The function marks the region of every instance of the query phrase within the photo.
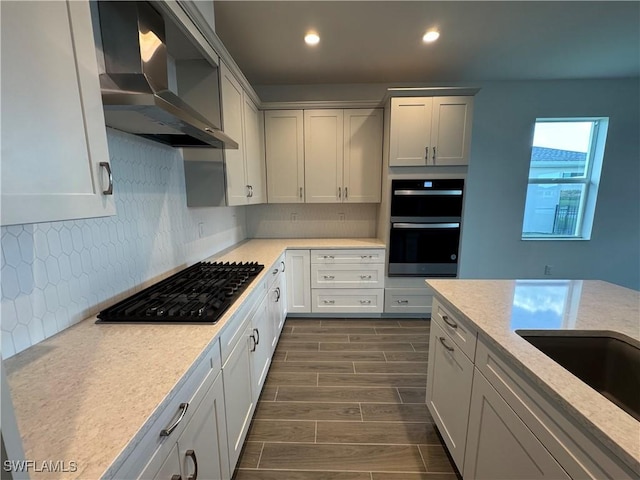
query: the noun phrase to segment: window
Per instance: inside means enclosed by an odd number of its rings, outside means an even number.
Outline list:
[[[522,232],[522,240],[563,239],[586,240],[590,239],[608,124],[608,118],[577,118],[573,119],[537,119],[535,124]]]

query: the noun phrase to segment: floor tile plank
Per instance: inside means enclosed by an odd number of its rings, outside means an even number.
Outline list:
[[[362,403],[360,406],[362,413],[363,421],[376,421],[421,422],[431,423],[433,420],[427,408],[425,403],[417,404],[402,404]]]
[[[398,374],[427,374],[427,362],[389,362],[385,363],[379,362],[354,362],[355,372],[357,374],[397,373]]]
[[[265,382],[265,386],[298,385],[317,385],[317,373],[313,372],[305,373],[277,372],[275,371],[268,374]]]
[[[439,443],[433,424],[428,423],[414,423],[406,422],[400,423],[378,422],[342,422],[318,421],[316,443],[379,444],[396,445],[403,444],[424,444]]]
[[[366,472],[323,472],[299,470],[271,470],[262,469],[258,470],[238,470],[232,480],[371,480],[370,474]]]
[[[340,373],[354,373],[354,366],[353,362],[328,362],[330,361],[322,362],[304,362],[289,361],[285,362],[281,361],[274,361],[271,365],[269,373],[298,372],[317,372]]]
[[[295,326],[292,333],[297,334],[313,335],[318,334],[376,334],[376,329],[373,327],[349,326],[311,327]]]
[[[256,419],[306,420],[343,420],[360,421],[362,417],[359,403],[332,403],[310,402],[262,402],[258,404],[255,415]],[[376,411],[370,407],[370,411]]]
[[[305,445],[299,444],[275,444],[265,443],[259,466],[261,468],[274,469],[281,468],[285,469],[339,471],[363,471],[424,472],[425,468],[416,445],[360,445],[340,444],[336,445],[326,444]]]
[[[315,440],[316,421],[266,420],[254,419],[250,427],[247,437],[247,442],[278,442],[301,443],[313,443]],[[429,443],[427,441],[414,443]]]
[[[349,334],[348,342],[360,342],[373,343],[382,342],[386,343],[399,342],[409,342],[413,343],[428,342],[429,336],[428,334],[420,333],[410,335],[397,334],[393,335],[377,335],[355,334]]]
[[[429,445],[418,445],[428,472],[449,473],[455,473],[455,468],[452,463],[452,461],[443,447],[439,445],[439,441],[429,442]]]
[[[256,442],[248,441],[244,444],[239,463],[239,468],[257,468],[259,460],[262,450],[263,446],[263,442]]]
[[[388,360],[389,356],[395,353],[404,353],[408,355],[420,355],[419,353],[413,352],[390,352],[388,355],[381,351],[358,351],[354,352],[350,351],[345,352],[337,351],[319,352],[295,351],[287,352],[286,361],[324,362],[343,361],[357,361],[368,362],[375,361],[384,362]]]
[[[408,374],[399,375],[395,374],[340,374],[318,373],[318,386],[384,386],[407,387],[418,387],[424,385],[426,389],[427,380],[426,375]]]
[[[424,387],[408,388],[398,388],[398,391],[401,398],[403,404],[407,404],[418,403],[422,404],[426,403],[426,383]]]
[[[428,352],[393,352],[385,351],[384,354],[388,362],[424,362],[428,361]]]
[[[408,351],[413,352],[415,351],[410,342],[403,342],[385,343],[381,342],[377,343],[337,343],[323,342],[319,344],[319,351],[401,351]]]
[[[396,388],[384,387],[377,388],[355,387],[305,387],[283,386],[278,388],[277,402],[285,402],[289,401],[298,402],[337,402],[400,403],[401,399]]]

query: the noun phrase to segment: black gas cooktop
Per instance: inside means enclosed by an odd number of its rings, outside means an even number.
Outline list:
[[[161,322],[190,323],[215,323],[233,302],[247,287],[264,266],[256,263],[222,263],[200,262],[171,276],[166,279],[131,296],[102,311],[97,315],[99,323],[157,323]]]

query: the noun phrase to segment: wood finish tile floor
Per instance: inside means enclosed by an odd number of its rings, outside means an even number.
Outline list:
[[[286,321],[233,480],[456,480],[460,478],[436,430],[425,403],[428,350],[429,321],[398,319],[290,319]]]

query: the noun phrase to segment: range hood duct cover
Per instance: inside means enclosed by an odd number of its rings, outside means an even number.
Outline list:
[[[147,2],[112,1],[98,1],[101,36],[106,71],[99,76],[106,124],[111,127],[175,147],[199,147],[237,149],[239,145],[220,129],[168,89],[167,55],[164,21],[161,15]]]

